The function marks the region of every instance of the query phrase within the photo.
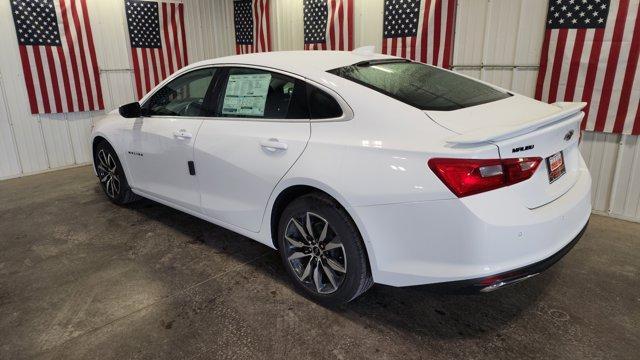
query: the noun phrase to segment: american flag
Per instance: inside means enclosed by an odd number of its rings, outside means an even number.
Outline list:
[[[104,106],[98,67],[86,0],[10,0],[11,8],[19,46],[19,51],[31,112],[33,114],[101,110]]]
[[[184,13],[183,4],[178,3],[125,0],[125,8],[129,35],[137,98],[140,99],[155,86],[171,74],[188,64],[187,48],[184,21]]]
[[[453,46],[456,0],[385,0],[384,5],[382,53],[406,58],[443,67],[450,69]]]
[[[354,44],[354,0],[304,0],[304,46],[305,50],[312,50],[316,49],[329,50],[353,50]]]
[[[244,54],[258,52],[265,52],[271,50],[271,36],[269,12],[269,0],[234,0],[234,19],[235,27],[236,49],[236,54]]]
[[[640,71],[638,71],[638,58],[640,54],[640,33],[639,0],[549,0],[546,28],[535,94],[535,98],[551,103],[558,101],[582,101],[587,102],[582,128],[591,131],[633,134],[640,134],[639,106],[640,102]]]

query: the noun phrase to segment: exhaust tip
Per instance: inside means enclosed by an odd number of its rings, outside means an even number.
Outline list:
[[[480,289],[480,292],[486,293],[494,291],[509,285],[512,285],[521,282],[538,275],[540,273],[533,273],[535,274],[530,274],[522,277],[508,280],[498,280],[491,284],[491,285],[484,287]]]

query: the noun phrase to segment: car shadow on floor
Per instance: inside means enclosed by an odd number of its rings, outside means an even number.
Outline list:
[[[498,333],[525,312],[539,312],[538,299],[554,281],[554,268],[535,278],[491,293],[481,294],[460,294],[434,289],[428,286],[419,286],[400,288],[381,285],[375,285],[366,293],[351,303],[328,309],[337,315],[342,316],[365,327],[392,328],[399,332],[412,334],[416,336],[437,339],[476,338],[488,332]],[[279,285],[293,290],[293,285],[288,278],[286,272],[281,263],[278,253],[250,239],[190,215],[152,201],[144,199],[126,207],[153,221],[157,221],[185,235],[190,241],[203,243],[216,252],[223,252],[229,256],[240,257],[243,251],[261,252],[265,254],[261,261],[252,262],[247,264],[251,269],[268,277]],[[299,293],[300,299],[293,302],[307,306],[314,306]],[[234,251],[228,251],[229,243],[233,243]],[[225,241],[216,241],[216,237],[223,237]],[[205,235],[214,232],[214,237]]]

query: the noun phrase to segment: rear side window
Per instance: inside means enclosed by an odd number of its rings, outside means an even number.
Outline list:
[[[325,92],[311,85],[307,85],[309,109],[310,113],[312,119],[319,119],[336,118],[342,116],[343,113],[341,108],[337,101],[331,96]]]
[[[447,111],[459,109],[495,101],[507,98],[511,95],[481,83],[453,73],[434,67],[418,63],[401,61],[387,62],[382,61],[357,64],[328,71],[329,72],[373,89],[398,100],[423,110],[432,110]]]
[[[219,115],[223,117],[238,117],[272,119],[308,119],[304,82],[285,75],[264,70],[247,68],[230,68],[228,72],[227,81],[221,93]]]

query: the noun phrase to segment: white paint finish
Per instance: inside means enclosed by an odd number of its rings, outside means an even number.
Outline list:
[[[75,163],[73,147],[70,138],[69,130],[66,118],[66,114],[43,114],[39,116],[42,127],[42,131],[45,141],[50,168],[64,167],[72,165]]]
[[[82,113],[72,113],[66,114],[67,119],[67,123],[69,130],[69,134],[73,148],[75,163],[80,164],[90,163],[92,160],[92,151],[90,141],[89,143],[94,116],[101,116],[104,112],[84,112]]]
[[[547,13],[546,1],[536,0],[519,0],[520,4],[520,11],[518,17],[519,21],[518,26],[518,35],[515,44],[514,64],[534,65],[538,65],[539,62],[544,35],[545,22]],[[513,16],[513,14],[504,14],[507,16]]]
[[[196,211],[200,210],[200,196],[197,190],[198,186],[196,177],[190,175],[187,171],[187,161],[193,161],[193,153],[195,138],[203,119],[161,116],[163,117],[148,117],[133,119],[125,119],[125,125],[120,136],[121,145],[118,152],[123,155],[119,160],[126,162],[131,174],[131,186],[152,195]],[[177,133],[185,134],[185,136],[176,136]]]
[[[512,89],[512,84],[513,70],[507,70],[486,68],[481,70],[481,80],[488,82],[506,89]]]
[[[82,164],[91,161],[91,149],[88,137],[92,126],[92,117],[101,116],[102,112],[34,115],[30,112],[9,2],[2,2],[0,6],[0,38],[4,47],[0,55],[0,72],[3,76],[2,85],[3,95],[0,99],[0,148],[1,154],[0,179],[41,172],[46,170]],[[109,110],[134,100],[133,74],[130,68],[130,51],[127,44],[126,20],[124,14],[124,2],[116,0],[87,2],[100,72],[105,108]],[[233,5],[231,1],[216,1],[200,0],[188,2],[185,6],[185,22],[195,24],[187,28],[187,38],[190,55],[195,54],[204,59],[233,53]],[[203,28],[192,21],[194,14],[198,14],[210,27]],[[208,34],[214,34],[213,40]]]
[[[458,0],[455,30],[453,65],[479,65],[483,62],[483,57],[485,38],[485,29],[487,18],[484,14],[486,14],[488,9],[488,2],[484,0]]]
[[[244,119],[213,118],[205,120],[199,132],[195,147],[195,156],[197,176],[200,187],[202,210],[207,215],[239,227],[256,232],[260,230],[265,207],[274,188],[302,153],[306,146],[310,136],[310,122],[306,120],[282,122],[274,121],[251,121]],[[284,144],[287,149],[279,149],[264,147],[270,143]]]
[[[595,211],[608,212],[613,178],[616,168],[616,162],[620,135],[588,132],[584,132],[581,145],[581,151],[592,174],[593,182],[592,194],[593,208]]]
[[[5,89],[4,89],[1,76],[0,77],[0,179],[8,178],[16,176],[20,174],[21,170],[15,142],[9,114],[5,101]]]
[[[640,136],[622,135],[620,141],[617,165],[618,170],[613,181],[612,188],[610,211],[611,215],[614,216],[637,221],[640,220]]]
[[[476,79],[480,79],[481,77],[481,71],[479,67],[477,68],[467,68],[455,69],[454,67],[454,71]]]
[[[577,150],[569,156],[567,183],[546,205],[530,210],[519,192],[533,193],[544,191],[549,182],[531,182],[529,187],[507,186],[462,198],[456,197],[428,167],[426,160],[436,157],[475,159],[499,159],[497,146],[490,143],[452,147],[447,140],[456,134],[430,120],[425,113],[376,91],[327,73],[326,68],[358,62],[360,55],[334,52],[291,52],[239,56],[217,59],[199,65],[230,62],[252,66],[267,66],[305,77],[344,101],[354,114],[347,120],[280,120],[212,118],[154,118],[124,119],[115,112],[98,122],[93,134],[106,137],[114,146],[133,181],[134,191],[272,246],[271,212],[275,198],[284,190],[293,185],[314,186],[332,195],[352,217],[362,235],[367,248],[374,282],[400,286],[477,278],[515,269],[547,258],[568,244],[585,225],[591,210],[589,173]],[[474,111],[474,124],[490,124],[493,130],[511,122],[510,114],[526,119],[532,112],[541,116],[552,109],[561,114],[556,107],[514,96],[518,102],[501,101],[447,113],[448,119],[461,123]],[[575,139],[568,143],[556,137],[580,121],[577,117],[563,122],[527,127],[526,140],[534,139],[545,152],[557,151],[559,146],[575,146]],[[191,151],[191,142],[180,145],[167,135],[180,126],[193,133],[199,121],[203,123],[195,138],[196,175],[189,178],[183,165]],[[262,147],[262,141],[276,138],[289,147],[271,151]],[[146,139],[137,135],[148,123],[155,131]],[[200,194],[201,210],[184,199],[194,199],[194,188]],[[511,143],[497,142],[498,146],[512,147]],[[144,156],[128,153],[130,147]],[[372,55],[372,59],[386,59],[381,55]],[[193,179],[197,186],[184,179]]]
[[[23,173],[33,173],[49,169],[47,153],[40,123],[37,116],[30,115],[25,83],[22,77],[22,69],[18,52],[18,45],[13,21],[10,10],[10,3],[7,1],[0,4],[0,38],[4,48],[0,52],[0,71],[5,92],[5,98],[8,115],[13,124],[13,132]]]
[[[282,0],[278,1],[271,1],[271,7],[273,18],[272,20],[274,44],[278,50],[301,50],[304,48],[303,17],[303,2],[296,0]],[[274,20],[279,19],[279,21]]]
[[[515,65],[516,42],[518,35],[521,1],[519,0],[493,0],[488,2],[489,7],[485,43],[484,64],[497,65]]]
[[[515,92],[530,97],[534,97],[538,71],[537,69],[529,69],[525,68],[519,69],[517,68],[513,70],[512,84],[509,88]]]
[[[354,48],[370,45],[374,45],[378,53],[382,50],[383,17],[384,9],[384,0],[354,0],[354,24],[355,22],[354,30],[355,34],[354,43]]]
[[[100,70],[107,69],[125,69],[130,68],[130,51],[128,45],[128,34],[126,26],[125,10],[125,5],[124,1],[87,1],[88,11],[89,12],[97,59]]]
[[[190,63],[211,58],[230,55],[235,53],[235,41],[233,15],[233,1],[227,1],[195,0],[185,1],[185,23],[188,53]]]
[[[103,71],[101,74],[101,78],[104,91],[105,110],[108,112],[122,105],[135,101],[134,85],[133,80],[133,74],[131,70],[115,70],[113,71]]]
[[[454,65],[535,65],[539,63],[540,50],[544,34],[544,23],[546,16],[546,1],[536,0],[459,0],[456,18],[456,32],[454,54]]]

